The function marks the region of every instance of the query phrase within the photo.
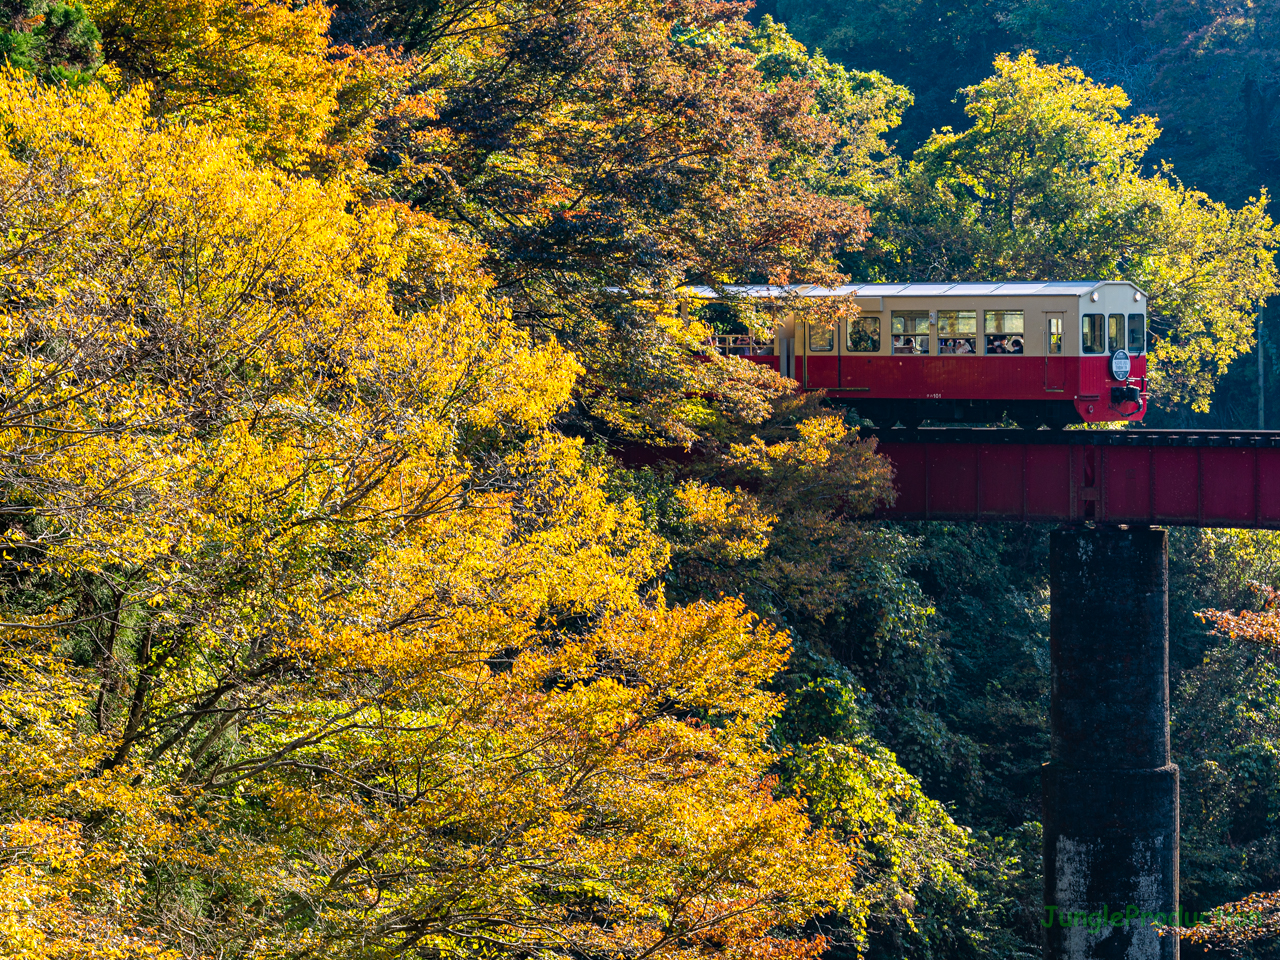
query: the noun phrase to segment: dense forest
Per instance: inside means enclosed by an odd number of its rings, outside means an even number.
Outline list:
[[[857,414],[747,361],[703,350],[709,334],[760,327],[749,303],[688,306],[686,285],[890,279],[1128,278],[1150,292],[1154,423],[1234,422],[1257,410],[1257,315],[1278,285],[1267,186],[1277,178],[1271,12],[1264,5],[932,4],[781,0],[758,8],[715,0],[274,0],[3,0],[0,24],[0,203],[4,334],[0,368],[0,954],[25,958],[511,958],[653,960],[1028,958],[1041,954],[1039,773],[1048,751],[1047,528],[883,523],[866,517],[894,495],[891,472]],[[1182,902],[1195,913],[1280,889],[1280,534],[1178,529],[1170,535],[1174,751],[1182,772]],[[1264,895],[1256,926],[1208,924],[1188,936],[1216,955],[1273,956],[1280,908]]]
[[[1097,83],[1121,87],[1127,97],[1126,115],[1156,117],[1159,137],[1148,142],[1141,161],[1152,171],[1168,165],[1179,181],[1228,203],[1239,204],[1280,189],[1280,7],[1271,2],[1130,0],[908,0],[889,4],[872,0],[759,0],[750,17],[755,21],[767,15],[782,21],[797,40],[852,69],[881,73],[909,91],[910,100],[892,137],[901,155],[909,158],[938,131],[966,128],[966,97],[958,91],[983,81],[993,60],[1002,53],[1034,52],[1042,61],[1075,65]],[[1263,356],[1238,365],[1212,414],[1185,409],[1159,418],[1167,426],[1257,427],[1260,373],[1268,426],[1280,425],[1280,315],[1273,322],[1262,304]]]

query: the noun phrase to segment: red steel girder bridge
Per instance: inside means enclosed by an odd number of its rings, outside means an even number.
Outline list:
[[[878,515],[897,520],[1048,521],[1060,524],[1050,535],[1051,749],[1042,773],[1044,844],[1044,953],[1046,960],[1179,960],[1180,937],[1161,935],[1149,918],[1173,927],[1183,915],[1179,900],[1179,772],[1170,751],[1168,628],[1168,525],[1280,529],[1280,432],[1133,429],[1048,431],[999,428],[875,429],[881,452],[895,464],[896,502]],[[1085,915],[1096,921],[1084,928],[1074,922]]]
[[[906,520],[1037,521],[1108,524],[1280,529],[1280,431],[1162,430],[1155,429],[1038,431],[1004,428],[873,429],[880,450],[895,466],[896,503],[877,512],[881,518]]]

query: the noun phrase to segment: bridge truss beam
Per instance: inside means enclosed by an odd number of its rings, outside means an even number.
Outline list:
[[[1183,430],[1105,430],[1040,431],[994,428],[878,429],[879,448],[896,466],[897,501],[877,514],[886,519],[931,520],[1091,522],[1110,524],[1280,529],[1280,431],[1211,432]]]

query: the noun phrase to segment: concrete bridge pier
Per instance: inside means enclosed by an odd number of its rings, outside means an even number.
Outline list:
[[[1042,773],[1044,839],[1045,913],[1042,919],[1046,960],[1177,960],[1180,946],[1176,934],[1158,935],[1153,919],[1176,925],[1178,910],[1179,780],[1169,749],[1167,538],[1165,530],[1100,526],[1062,528],[1051,534],[1051,758]]]

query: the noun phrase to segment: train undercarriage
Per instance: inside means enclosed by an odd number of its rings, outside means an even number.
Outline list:
[[[908,428],[915,428],[927,421],[942,424],[983,424],[1004,422],[1006,417],[1025,429],[1036,429],[1043,426],[1058,430],[1084,421],[1073,403],[1067,400],[946,400],[866,399],[830,397],[829,402],[853,408],[859,416],[882,428],[893,427],[896,423]]]

